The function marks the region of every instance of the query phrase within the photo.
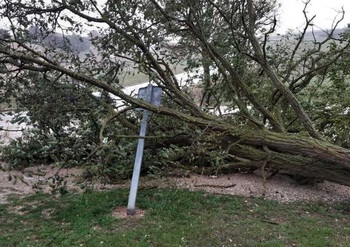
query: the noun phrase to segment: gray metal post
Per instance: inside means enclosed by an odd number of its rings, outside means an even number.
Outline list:
[[[135,215],[136,211],[135,206],[138,187],[139,179],[141,168],[143,154],[145,138],[147,129],[148,114],[148,110],[143,110],[142,121],[141,119],[140,139],[139,137],[134,167],[131,184],[127,209],[127,215]],[[152,87],[150,84],[147,88],[147,93],[150,99],[152,91]]]

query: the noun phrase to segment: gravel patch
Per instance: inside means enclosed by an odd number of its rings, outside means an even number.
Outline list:
[[[269,179],[264,183],[262,177],[257,174],[236,174],[216,176],[193,175],[187,177],[167,178],[157,179],[145,177],[140,180],[139,190],[150,188],[185,188],[194,191],[204,191],[208,193],[212,193],[234,195],[250,197],[260,197],[284,203],[299,201],[316,201],[333,202],[350,200],[350,187],[336,184],[329,182],[324,182],[313,185],[301,185],[287,175],[278,174]],[[118,188],[129,188],[131,181],[123,181],[119,184],[105,184],[98,181],[82,181],[83,170],[75,168],[67,168],[61,169],[51,166],[37,166],[28,168],[21,172],[14,171],[8,172],[0,171],[0,204],[6,203],[7,196],[11,194],[15,194],[23,196],[41,191],[45,193],[52,193],[54,189],[64,185],[68,190],[77,192],[82,191],[82,187],[98,190],[108,190]]]
[[[231,174],[233,175],[213,176],[206,176],[194,175],[188,178],[181,178],[177,180],[178,187],[184,187],[193,190],[202,190],[211,193],[215,193],[254,197],[260,197],[285,203],[299,201],[322,201],[329,202],[350,200],[350,187],[336,184],[329,182],[324,182],[313,185],[301,185],[289,176],[278,174],[264,183],[262,177],[257,174]]]

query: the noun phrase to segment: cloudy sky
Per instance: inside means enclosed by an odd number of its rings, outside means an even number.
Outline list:
[[[338,19],[340,16],[339,12],[343,6],[345,13],[345,18],[339,27],[343,28],[348,24],[350,24],[350,0],[312,0],[308,7],[307,11],[310,16],[316,15],[314,22],[315,26],[319,27],[323,29],[329,29],[332,27],[332,23],[337,15],[338,13]],[[304,6],[303,2],[307,0],[276,0],[283,5],[282,6],[280,12],[280,16],[278,25],[277,30],[278,33],[285,33],[289,29],[302,28],[305,21],[302,11]],[[2,19],[0,19],[0,28],[6,28],[8,23]]]
[[[310,16],[316,15],[314,20],[314,24],[318,27],[325,29],[331,28],[334,17],[338,15],[340,17],[339,12],[343,6],[345,13],[345,18],[340,27],[344,27],[348,24],[350,24],[350,0],[312,0],[308,7],[307,11]],[[281,14],[280,23],[278,30],[280,33],[284,32],[288,29],[302,28],[302,25],[305,21],[302,11],[303,9],[305,0],[278,0],[282,5],[280,16]]]

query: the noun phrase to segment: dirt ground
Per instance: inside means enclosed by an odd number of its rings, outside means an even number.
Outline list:
[[[264,184],[262,177],[257,174],[237,174],[217,176],[193,175],[186,177],[174,177],[158,179],[154,178],[141,178],[139,186],[140,190],[147,188],[186,188],[190,190],[201,190],[210,193],[215,193],[253,197],[263,197],[285,203],[304,200],[317,201],[339,201],[350,200],[350,187],[335,184],[329,182],[325,182],[315,185],[300,185],[294,180],[287,176],[279,174],[268,180]],[[74,191],[78,192],[86,188],[98,190],[107,190],[115,188],[129,188],[130,181],[123,181],[119,184],[104,184],[98,181],[87,181],[82,179],[83,170],[79,169],[73,168],[59,170],[56,166],[35,166],[24,170],[23,172],[14,172],[0,171],[0,204],[5,203],[7,196],[11,194],[26,195],[42,191],[46,193],[51,193],[60,186],[64,186],[70,191]]]

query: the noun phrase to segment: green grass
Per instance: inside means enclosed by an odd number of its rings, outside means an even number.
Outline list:
[[[136,69],[130,69],[128,73],[124,73],[119,76],[119,80],[120,82],[124,87],[131,86],[147,82],[149,81],[149,76],[145,74],[141,73],[138,73]],[[173,73],[176,75],[184,72],[184,69],[187,67],[184,62],[183,64],[179,64],[175,66],[172,66],[173,70]],[[131,72],[135,71],[134,72],[134,73]]]
[[[141,246],[284,246],[350,246],[350,202],[337,204],[305,203],[281,204],[268,200],[219,195],[210,195],[199,192],[192,192],[185,190],[158,189],[140,190],[138,197],[137,206],[147,211],[145,217],[138,218],[115,219],[111,213],[117,207],[126,205],[128,196],[128,190],[118,190],[104,192],[93,192],[81,194],[68,194],[59,198],[49,195],[38,194],[21,199],[13,196],[9,198],[9,203],[5,205],[0,205],[0,246]]]

